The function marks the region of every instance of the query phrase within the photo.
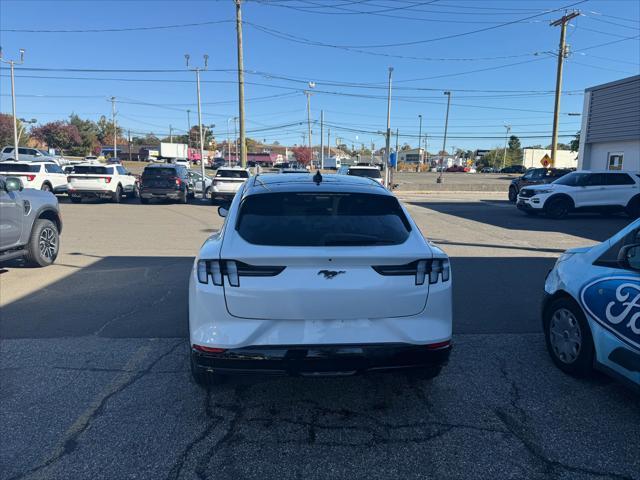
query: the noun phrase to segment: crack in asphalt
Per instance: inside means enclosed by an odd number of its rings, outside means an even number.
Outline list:
[[[166,357],[173,353],[178,347],[184,344],[184,340],[180,340],[157,358],[145,369],[138,371],[127,371],[124,373],[134,373],[131,377],[98,400],[96,407],[92,410],[76,429],[71,431],[64,440],[62,444],[50,458],[27,471],[9,478],[8,480],[21,480],[41,473],[45,468],[49,467],[68,455],[75,451],[79,444],[79,439],[96,418],[98,418],[104,411],[109,400],[151,372],[154,366]]]
[[[553,478],[562,470],[568,472],[624,480],[633,480],[633,477],[618,473],[601,471],[583,467],[574,466],[549,458],[545,452],[543,447],[537,440],[534,433],[528,427],[528,416],[521,404],[523,396],[516,380],[508,374],[506,358],[499,358],[499,373],[509,386],[509,404],[513,414],[509,413],[507,408],[495,408],[494,413],[506,427],[509,433],[521,443],[527,451],[543,468],[544,478]]]

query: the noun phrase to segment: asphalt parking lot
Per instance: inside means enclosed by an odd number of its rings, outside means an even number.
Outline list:
[[[498,194],[444,194],[402,197],[424,234],[451,255],[454,279],[454,349],[450,363],[434,381],[413,381],[396,374],[341,378],[236,379],[206,392],[191,381],[188,364],[186,279],[194,256],[204,239],[223,224],[211,204],[63,204],[62,252],[54,266],[32,270],[14,262],[0,267],[0,359],[0,479],[300,479],[348,478],[519,479],[640,479],[640,395],[602,376],[577,381],[554,368],[545,350],[539,319],[539,305],[545,274],[564,249],[600,242],[630,222],[627,217],[578,216],[559,221],[524,216]]]

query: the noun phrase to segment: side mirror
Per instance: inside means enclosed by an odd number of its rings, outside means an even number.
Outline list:
[[[7,192],[16,191],[22,191],[23,189],[23,185],[21,179],[20,179],[16,177],[9,177],[5,179],[5,189]]]
[[[640,271],[640,243],[636,243],[622,247],[618,255],[618,262],[620,266],[624,268],[633,270]]]
[[[218,208],[218,212],[219,216],[224,218],[227,217],[229,211],[228,210],[225,206],[219,206]]]

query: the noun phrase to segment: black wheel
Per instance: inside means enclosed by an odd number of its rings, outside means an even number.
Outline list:
[[[42,187],[41,185],[41,190],[44,191],[52,192],[52,188],[50,184],[46,183],[43,183]]]
[[[123,198],[123,194],[122,187],[119,185],[118,185],[113,195],[113,202],[116,203],[121,203]]]
[[[636,218],[640,217],[640,197],[634,197],[629,203],[626,208],[625,210],[628,216],[632,218]]]
[[[556,199],[551,199],[545,206],[545,212],[548,217],[555,219],[562,219],[568,215],[572,207],[570,201],[564,198],[558,198]]]
[[[556,366],[566,373],[574,376],[583,377],[589,375],[593,369],[594,353],[594,346],[591,331],[582,309],[571,298],[560,298],[553,301],[544,312],[543,324],[546,344],[552,359]]]
[[[516,202],[518,194],[516,187],[512,186],[509,187],[508,198],[510,202]]]
[[[27,252],[26,259],[27,263],[33,266],[42,267],[50,265],[54,262],[57,257],[59,250],[59,236],[57,227],[52,221],[45,219],[37,219],[34,224],[27,248]]]
[[[220,385],[226,382],[227,377],[209,372],[204,369],[197,367],[194,358],[193,354],[191,354],[191,359],[190,363],[192,376],[196,384],[205,387]]]
[[[139,196],[140,203],[143,204],[147,204],[149,203],[149,199],[148,198],[140,197]]]
[[[71,196],[70,199],[72,203],[76,203],[77,204],[82,202],[82,197],[79,197]]]
[[[179,199],[179,203],[183,204],[187,204],[188,202],[189,193],[188,190],[185,190],[182,194]]]
[[[134,200],[139,197],[139,188],[137,184],[135,184],[131,192],[131,193],[128,194],[127,197],[129,200]]]

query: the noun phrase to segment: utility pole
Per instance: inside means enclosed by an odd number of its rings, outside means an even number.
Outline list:
[[[200,75],[201,67],[189,68],[189,62],[190,56],[189,54],[185,54],[186,65],[189,70],[195,71],[196,75],[197,97],[198,122],[199,128],[200,158],[201,170],[201,174],[204,179],[205,176],[204,142],[201,107],[200,82]],[[208,69],[208,60],[209,56],[205,54],[203,57],[204,59],[204,65],[203,70]],[[202,190],[202,198],[205,199],[205,189]]]
[[[231,166],[231,158],[230,139],[230,133],[229,122],[234,118],[227,118],[227,162],[228,166]]]
[[[15,88],[14,65],[20,65],[24,63],[24,57],[25,49],[19,49],[20,57],[20,61],[10,60],[5,60],[2,55],[2,50],[0,46],[0,62],[9,64],[10,66],[11,89],[12,103],[13,122],[14,144],[14,156],[16,161],[19,160],[19,147],[17,124],[16,101]]]
[[[320,168],[324,170],[324,115],[323,110],[321,110],[320,131],[320,137],[321,143],[320,147],[321,151],[320,160]]]
[[[305,90],[304,93],[306,95],[307,105],[307,112],[308,134],[308,146],[310,150],[311,157],[311,161],[313,160],[312,149],[312,132],[311,128],[310,107],[310,98],[312,94],[309,90]],[[311,87],[311,83],[310,81],[310,85]]]
[[[234,143],[235,157],[235,161],[236,165],[240,160],[239,155],[239,147],[238,140],[239,142],[238,136],[237,129],[238,131],[238,126],[237,122],[239,117],[233,117],[234,123]]]
[[[190,115],[190,111],[188,108],[187,112],[188,128],[188,134],[187,145],[189,149],[190,147],[191,132]]]
[[[560,26],[561,28],[558,52],[557,72],[556,83],[552,141],[551,155],[552,161],[552,165],[555,164],[557,150],[558,132],[560,108],[560,102],[562,86],[563,65],[563,61],[568,55],[568,51],[565,42],[567,22],[581,14],[577,9],[572,12],[564,15],[564,16],[550,24],[552,26]]]
[[[504,146],[503,155],[502,168],[505,168],[506,164],[506,155],[508,138],[511,127],[510,125],[505,125],[506,132],[505,135],[505,142]]]
[[[116,97],[112,96],[111,98],[112,106],[112,112],[113,134],[113,156],[114,160],[117,160],[117,131],[116,116],[116,112],[115,105]]]
[[[173,143],[172,131],[172,127],[170,123],[169,126],[169,133],[170,143]]]
[[[328,128],[327,141],[328,158],[329,157],[331,157],[331,141],[330,143],[331,136],[331,132],[330,128]]]
[[[422,115],[420,114],[418,115],[419,119],[419,140],[418,144],[419,150],[419,165],[423,164],[422,147],[421,148],[422,142],[421,143],[422,135],[421,137],[422,127]]]
[[[443,147],[441,156],[440,165],[441,166],[439,175],[437,178],[437,183],[442,183],[443,179],[444,159],[444,155],[446,151],[446,146],[448,127],[448,122],[450,105],[451,93],[450,91],[445,91],[444,94],[448,97],[447,102],[447,106],[446,113],[444,134]]]
[[[388,167],[390,159],[390,143],[391,129],[390,125],[391,105],[392,78],[393,67],[389,67],[388,72],[388,90],[387,113],[387,118],[386,141],[386,145],[385,176],[385,185],[387,188],[389,184]]]
[[[129,128],[128,133],[128,144],[129,158],[129,162],[133,161],[132,160],[132,154],[131,150],[132,146],[131,143],[132,139],[131,136],[131,132]]]
[[[244,95],[244,81],[243,58],[242,27],[241,0],[235,0],[236,8],[237,52],[238,87],[239,91],[238,93],[239,111],[240,133],[239,141],[241,150],[240,153],[241,158],[240,159],[242,168],[246,168],[247,160],[245,129]]]

